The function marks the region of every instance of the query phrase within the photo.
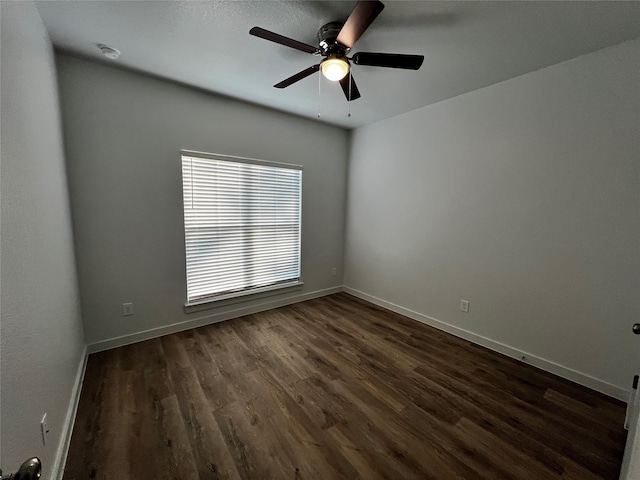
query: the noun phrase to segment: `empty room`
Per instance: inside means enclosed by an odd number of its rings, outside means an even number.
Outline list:
[[[640,200],[640,2],[630,1],[108,1],[1,1],[0,463],[2,480],[167,479],[523,479],[640,479]]]

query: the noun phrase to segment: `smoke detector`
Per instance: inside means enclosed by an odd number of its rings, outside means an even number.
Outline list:
[[[110,46],[102,44],[97,45],[103,55],[107,58],[113,60],[117,59],[120,55],[120,51]]]

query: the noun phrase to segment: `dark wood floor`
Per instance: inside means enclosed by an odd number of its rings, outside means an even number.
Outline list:
[[[625,440],[622,403],[342,293],[96,354],[90,355],[64,477],[68,480],[95,479],[157,480],[162,479],[443,479],[617,479]]]

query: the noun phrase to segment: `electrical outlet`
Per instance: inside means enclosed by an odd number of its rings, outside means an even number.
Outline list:
[[[470,302],[467,300],[462,300],[464,299],[460,300],[460,310],[463,312],[468,313],[469,311],[469,306]]]
[[[129,302],[130,303],[123,303],[122,306],[122,315],[125,316],[133,315],[134,314],[134,310],[133,303]]]
[[[48,423],[47,414],[48,413],[45,413],[42,418],[41,423],[41,429],[42,439],[43,445],[46,445],[48,437],[50,431]]]
[[[335,267],[333,267],[331,271],[331,275],[334,276],[338,275],[337,274],[337,268]]]

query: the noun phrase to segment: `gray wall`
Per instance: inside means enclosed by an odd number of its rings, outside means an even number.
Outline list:
[[[440,321],[489,345],[530,353],[546,368],[567,373],[576,372],[583,382],[593,376],[594,386],[613,392],[629,389],[638,348],[637,339],[630,334],[631,325],[640,318],[640,117],[640,39],[590,54],[353,131],[350,158],[345,259],[345,285],[370,296],[414,312],[428,321]],[[459,299],[471,300],[470,313],[459,312]]]
[[[38,455],[44,462],[45,478],[49,478],[59,449],[64,445],[63,431],[72,402],[71,395],[83,358],[84,348],[71,229],[53,53],[46,32],[34,5],[30,2],[1,2],[2,33],[1,82],[1,159],[1,356],[1,432],[2,444],[0,462],[6,473],[13,471],[28,457]],[[51,431],[47,446],[41,445],[40,418],[47,411]]]
[[[346,167],[348,136],[346,131],[248,104],[208,94],[167,82],[66,56],[58,56],[58,63],[77,256],[87,343],[93,343],[155,329],[155,334],[231,316],[239,309],[302,299],[342,285]],[[188,314],[184,312],[185,292],[185,271],[180,148],[303,165],[302,266],[303,290],[277,295]],[[120,306],[125,302],[134,302],[135,316],[122,317]],[[137,339],[143,335],[108,343],[102,347]],[[330,275],[333,266],[338,267],[338,276]]]

